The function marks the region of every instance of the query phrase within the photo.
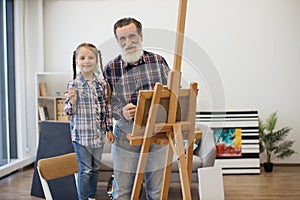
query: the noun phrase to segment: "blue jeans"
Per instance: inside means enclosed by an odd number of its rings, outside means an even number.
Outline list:
[[[115,126],[114,130],[115,140],[112,149],[114,168],[114,185],[113,198],[119,200],[129,200],[131,196],[132,191],[136,172],[140,154],[141,146],[134,146],[130,145],[128,139],[126,138],[126,134],[131,133],[133,124],[131,121],[118,121]],[[160,198],[160,195],[162,186],[164,167],[166,156],[166,146],[162,146],[154,144],[151,144],[150,150],[147,161],[146,168],[144,172],[144,176],[146,188],[146,194],[148,200],[156,200]]]
[[[75,151],[78,163],[78,199],[81,200],[86,200],[89,198],[95,198],[96,196],[98,177],[98,172],[100,167],[103,150],[103,145],[99,148],[89,148],[81,145],[76,142],[73,142],[73,144]]]

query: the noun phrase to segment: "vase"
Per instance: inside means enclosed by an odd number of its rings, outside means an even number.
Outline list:
[[[266,163],[264,163],[264,168],[265,172],[272,172],[273,168],[273,163],[264,162]]]

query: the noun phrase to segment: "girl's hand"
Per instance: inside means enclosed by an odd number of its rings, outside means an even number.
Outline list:
[[[114,141],[114,136],[112,131],[108,131],[106,135],[107,135],[107,138],[109,143],[113,143]]]
[[[74,105],[76,104],[77,98],[76,91],[74,87],[70,87],[72,88],[69,88],[68,94],[70,99],[71,104]]]

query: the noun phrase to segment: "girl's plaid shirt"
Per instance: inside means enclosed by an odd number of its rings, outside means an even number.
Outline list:
[[[99,80],[95,74],[91,87],[88,83],[79,72],[75,80],[70,81],[67,86],[67,91],[71,87],[75,87],[76,91],[77,97],[76,105],[71,105],[70,99],[68,96],[66,99],[64,112],[71,116],[70,122],[70,126],[72,141],[75,141],[82,145],[94,148],[99,147],[104,143],[104,134],[108,131],[112,131],[113,127],[112,113],[111,106],[110,102],[106,103],[107,95],[107,83],[103,80]]]

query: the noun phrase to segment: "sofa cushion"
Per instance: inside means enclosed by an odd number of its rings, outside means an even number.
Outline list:
[[[100,171],[112,171],[113,167],[113,162],[112,155],[109,151],[109,153],[103,153],[102,156],[101,162]]]
[[[110,153],[111,152],[112,144],[106,141],[104,145],[103,152],[104,153]]]

